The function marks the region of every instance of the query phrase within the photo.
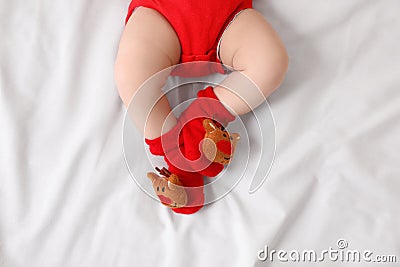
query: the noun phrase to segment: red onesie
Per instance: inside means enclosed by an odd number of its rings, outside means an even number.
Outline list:
[[[151,8],[156,10],[166,18],[174,29],[177,34],[181,44],[182,52],[180,61],[181,63],[197,61],[205,61],[220,62],[217,53],[217,48],[219,40],[225,29],[237,13],[244,9],[252,7],[252,0],[133,0],[130,4],[126,20],[127,23],[135,8],[141,6]]]

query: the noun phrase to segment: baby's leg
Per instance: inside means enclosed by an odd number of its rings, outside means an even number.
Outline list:
[[[173,127],[176,123],[176,118],[173,116],[168,116],[171,110],[168,100],[164,95],[153,108],[153,106],[162,95],[161,88],[165,83],[169,73],[157,78],[151,80],[144,89],[138,90],[139,87],[152,75],[179,62],[181,52],[181,48],[179,40],[175,32],[166,19],[156,11],[145,7],[139,7],[134,11],[127,24],[121,38],[120,44],[115,66],[115,76],[116,82],[120,96],[127,108],[133,95],[136,94],[133,101],[130,106],[129,112],[136,126],[140,131],[144,130],[144,136],[147,138],[156,138]],[[149,116],[146,123],[147,114]],[[164,123],[164,128],[161,130]]]
[[[215,87],[215,93],[224,104],[232,109],[239,115],[246,113],[263,103],[264,97],[268,97],[282,82],[286,73],[288,65],[288,57],[285,49],[278,35],[260,13],[251,8],[243,11],[234,19],[221,38],[220,51],[220,56],[223,63],[238,71],[231,74],[222,84],[234,91],[234,93],[221,86]],[[242,79],[242,74],[248,77],[254,84],[247,82]]]

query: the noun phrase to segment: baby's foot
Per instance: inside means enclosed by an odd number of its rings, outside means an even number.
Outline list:
[[[224,106],[217,97],[214,92],[212,87],[208,87],[198,92],[198,96],[178,118],[178,122],[182,125],[181,138],[183,147],[182,152],[191,169],[204,176],[213,177],[217,175],[223,170],[224,166],[230,162],[234,152],[236,144],[239,139],[239,134],[229,134],[224,127],[235,118]],[[176,155],[173,153],[167,154],[166,157],[173,160]],[[179,158],[171,164],[180,163],[184,161]]]
[[[225,165],[229,164],[233,157],[237,143],[240,139],[240,134],[236,133],[231,134],[222,127],[217,125],[213,120],[207,119],[203,119],[203,125],[206,131],[202,144],[201,149],[205,156],[209,161]]]
[[[156,169],[162,176],[157,175],[156,173],[152,172],[147,173],[147,176],[151,181],[155,192],[159,198],[162,204],[171,208],[177,208],[182,207],[186,205],[188,200],[188,197],[184,188],[177,175],[173,174],[164,168],[161,169],[157,168]]]
[[[199,174],[195,172],[186,172],[170,166],[170,170],[163,168],[162,169],[156,168],[156,170],[162,175],[160,176],[155,173],[149,172],[147,175],[152,182],[154,190],[162,203],[173,210],[174,212],[184,214],[191,214],[196,212],[202,208],[204,204],[204,193],[203,189],[204,185],[203,177]]]
[[[223,106],[214,93],[212,86],[205,89],[198,92],[198,96],[180,116],[177,125],[167,133],[160,137],[152,140],[146,139],[146,143],[149,145],[150,151],[153,155],[162,155],[170,168],[172,166],[185,172],[191,173],[196,172],[201,175],[212,177],[216,176],[223,170],[224,166],[231,161],[239,135],[237,134],[230,134],[225,130],[224,126],[236,118]]]

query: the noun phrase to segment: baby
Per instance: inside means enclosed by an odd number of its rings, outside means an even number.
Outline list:
[[[263,102],[283,81],[288,65],[288,58],[285,48],[277,34],[261,14],[252,8],[252,0],[133,0],[129,7],[125,29],[121,38],[115,66],[115,77],[120,97],[127,108],[133,96],[134,103],[131,103],[130,114],[136,126],[143,131],[145,141],[152,154],[163,156],[168,168],[157,169],[161,176],[151,173],[147,174],[160,201],[177,213],[189,214],[198,211],[204,205],[203,176],[213,177],[220,173],[232,157],[238,136],[227,132],[224,127],[235,119],[235,115],[241,115],[251,111]],[[177,64],[206,61],[224,64],[235,70],[220,85],[199,91],[197,97],[178,118],[172,115],[170,104],[161,90],[169,74],[158,75],[149,80],[152,75]],[[138,90],[147,79],[146,86]],[[247,82],[242,79],[247,76]]]

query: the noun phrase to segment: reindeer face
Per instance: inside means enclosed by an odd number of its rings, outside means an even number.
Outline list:
[[[202,150],[204,154],[207,159],[213,162],[219,163],[224,165],[229,163],[233,156],[236,145],[239,139],[240,139],[240,135],[236,133],[230,134],[226,131],[221,129],[210,119],[206,119],[202,122],[206,132],[205,136],[202,142]]]
[[[176,175],[169,173],[165,177],[165,173],[160,173],[164,175],[164,177],[160,176],[152,172],[148,172],[147,176],[152,182],[153,188],[162,203],[163,204],[171,208],[176,208],[185,206],[187,204],[188,198],[184,187],[181,187],[182,184],[180,183],[179,179]],[[164,168],[163,171],[167,171]]]

